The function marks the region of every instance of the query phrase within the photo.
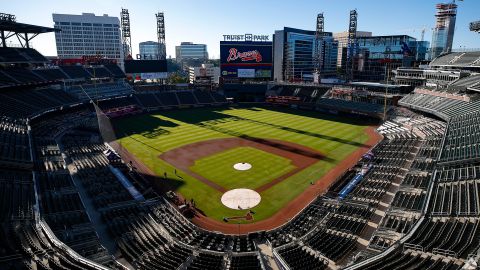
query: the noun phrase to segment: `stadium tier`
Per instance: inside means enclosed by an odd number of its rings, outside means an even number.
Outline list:
[[[49,61],[45,57],[35,50],[30,48],[18,48],[0,47],[0,63],[44,63]]]

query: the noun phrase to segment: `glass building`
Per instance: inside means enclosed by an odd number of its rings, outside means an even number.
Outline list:
[[[393,35],[389,36],[383,36],[361,37],[357,38],[356,50],[357,56],[355,60],[354,79],[361,81],[382,81],[389,80],[394,76],[393,71],[400,67],[411,67],[415,62],[419,62],[427,60],[427,54],[428,42],[422,41],[417,41],[413,37],[405,35]]]
[[[161,43],[160,47],[158,42],[150,41],[149,41],[145,41],[147,42],[143,42],[139,43],[139,51],[140,57],[141,59],[150,60],[154,60],[159,59],[159,53],[163,50],[165,50],[165,45]]]
[[[182,42],[180,46],[176,46],[176,61],[182,64],[183,67],[190,66],[199,66],[208,60],[207,44],[196,44],[189,42]]]
[[[313,81],[315,68],[315,52],[316,40],[315,31],[304,30],[285,27],[284,29],[275,31],[274,38],[274,80],[281,81]],[[326,32],[324,37],[318,45],[320,52],[320,73],[328,71],[336,68],[336,63],[338,44],[332,37],[332,34]]]

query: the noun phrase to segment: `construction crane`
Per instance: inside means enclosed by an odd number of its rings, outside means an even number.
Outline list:
[[[416,28],[406,29],[398,30],[397,32],[405,33],[406,32],[410,32],[414,33],[419,32],[421,33],[420,40],[423,41],[425,40],[425,34],[427,30],[433,30],[433,28],[425,26],[421,27],[423,28]]]

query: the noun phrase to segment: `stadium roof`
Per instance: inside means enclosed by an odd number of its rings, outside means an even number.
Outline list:
[[[13,21],[4,21],[0,20],[0,31],[6,31],[20,33],[32,33],[36,34],[52,32],[57,31],[56,29],[47,27],[40,26],[21,23],[20,23]]]
[[[387,84],[372,82],[350,82],[349,84],[353,86],[367,87],[386,88],[398,88],[407,86],[409,85],[399,85]]]

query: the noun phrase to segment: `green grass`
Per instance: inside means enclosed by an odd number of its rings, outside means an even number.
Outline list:
[[[238,147],[197,160],[194,165],[190,167],[190,170],[229,190],[237,188],[246,188],[255,189],[283,175],[296,168],[290,160],[279,156],[249,147]],[[251,164],[252,168],[246,171],[240,171],[233,168],[233,165],[240,162],[247,162]]]
[[[206,108],[160,112],[115,120],[114,124],[120,143],[157,174],[162,176],[165,171],[172,175],[175,167],[157,157],[162,153],[187,144],[213,139],[246,136],[268,139],[276,139],[303,145],[314,149],[324,154],[326,158],[289,177],[282,182],[261,193],[262,201],[254,210],[256,211],[255,220],[261,220],[271,216],[306,189],[312,180],[317,180],[360,146],[367,141],[368,137],[365,132],[367,125],[359,121],[348,118],[304,111],[284,109],[280,110],[254,107],[256,108]],[[238,215],[240,211],[226,208],[220,203],[221,193],[191,176],[179,171],[182,178],[169,179],[171,185],[186,198],[194,198],[199,208],[209,217],[219,220],[226,216]],[[222,182],[222,186],[230,188],[236,185],[254,189],[261,180],[242,182],[230,179],[231,171],[226,169],[230,164],[220,171],[225,174],[224,178],[220,172],[206,177],[215,182]],[[254,166],[277,166],[280,159],[273,162],[267,161]],[[209,174],[215,172],[201,172]]]

